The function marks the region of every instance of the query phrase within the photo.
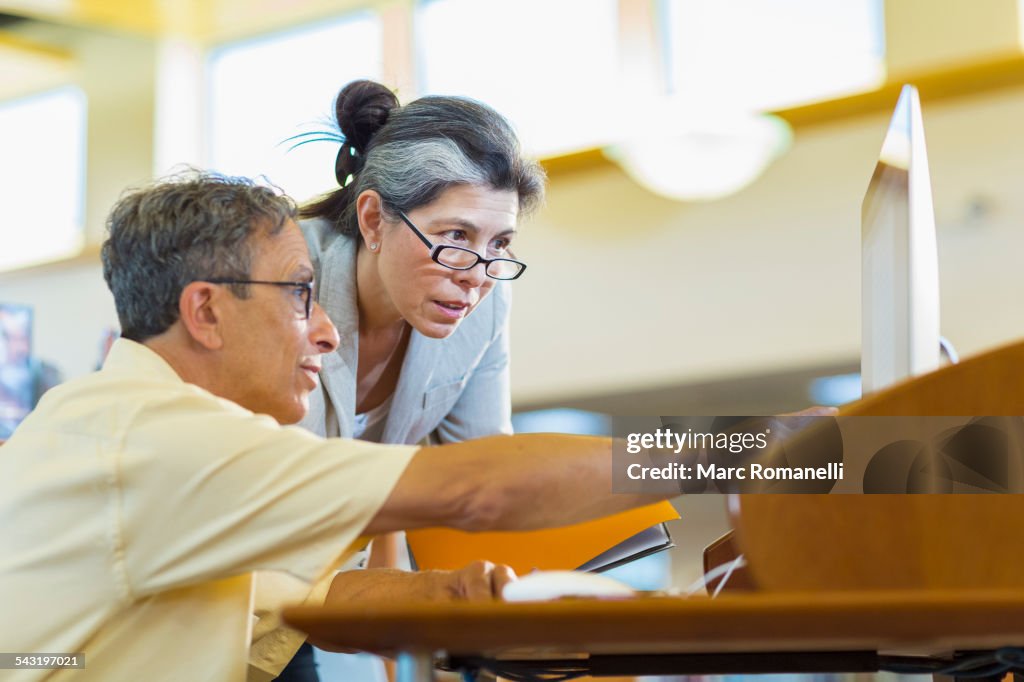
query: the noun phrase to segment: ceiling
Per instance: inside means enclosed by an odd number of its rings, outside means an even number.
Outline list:
[[[71,52],[58,46],[27,38],[24,34],[32,35],[31,28],[42,22],[82,29],[122,33],[150,38],[168,37],[183,38],[201,45],[211,45],[287,28],[377,4],[384,4],[379,0],[0,0],[0,102],[46,90],[73,81],[75,65]]]
[[[14,98],[55,87],[68,82],[72,76],[74,64],[70,54],[50,46],[33,42],[4,30],[0,29],[0,101]]]
[[[189,38],[201,43],[213,43],[240,38],[329,16],[374,4],[364,0],[0,0],[0,13],[85,27],[126,32],[155,37],[167,35]]]

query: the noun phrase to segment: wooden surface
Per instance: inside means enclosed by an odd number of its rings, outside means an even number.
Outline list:
[[[1024,645],[1024,590],[981,591],[891,591],[848,593],[739,594],[709,598],[646,597],[617,600],[579,599],[532,603],[475,602],[471,603],[384,605],[365,604],[342,607],[293,607],[283,610],[287,624],[339,646],[374,651],[445,651],[453,655],[492,654],[528,650],[556,653],[624,654],[882,650],[925,655],[958,650]]]
[[[766,590],[822,590],[903,588],[1024,587],[1024,495],[960,495],[741,495],[733,520],[739,550],[744,554],[753,583]],[[1024,343],[1017,343],[916,378],[842,408],[841,415],[1024,416]]]
[[[877,415],[900,416],[930,415],[939,416],[1024,416],[1024,342],[1018,342],[964,360],[957,364],[944,367],[934,372],[911,379],[840,408],[840,415]]]
[[[739,541],[754,583],[764,590],[1014,587],[1024,587],[1024,495],[871,495],[801,496],[763,495],[744,499],[737,524]]]

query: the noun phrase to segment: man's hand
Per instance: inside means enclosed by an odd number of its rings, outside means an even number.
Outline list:
[[[495,564],[485,561],[476,561],[457,571],[433,571],[428,573],[446,574],[447,592],[450,599],[459,600],[477,600],[500,599],[505,585],[516,580],[517,576],[509,566],[502,564]]]
[[[518,578],[509,566],[485,561],[476,561],[461,569],[453,571],[436,570],[411,572],[394,569],[372,569],[348,571],[337,574],[332,581],[324,606],[342,607],[368,601],[380,603],[438,602],[500,599],[504,586]],[[348,653],[352,651],[335,647],[329,643],[311,638],[309,642],[325,650]],[[375,652],[384,655],[388,652]]]
[[[369,569],[343,572],[334,577],[324,605],[342,606],[360,601],[390,602],[480,600],[500,598],[503,587],[517,578],[509,566],[483,561],[476,561],[461,569],[453,571],[437,570],[410,572],[394,569]]]

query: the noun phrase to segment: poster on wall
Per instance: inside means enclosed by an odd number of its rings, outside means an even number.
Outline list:
[[[32,408],[35,395],[35,375],[31,361],[32,331],[32,310],[28,306],[0,303],[0,441],[9,438],[16,426],[22,421]]]

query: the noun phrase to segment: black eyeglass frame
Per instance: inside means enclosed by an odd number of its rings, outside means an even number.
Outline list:
[[[314,285],[314,281],[278,281],[256,280],[245,280],[221,278],[206,278],[198,281],[203,281],[216,284],[243,285],[255,284],[270,285],[281,287],[291,287],[304,289],[305,293],[304,299],[305,313],[305,320],[310,320],[312,309],[312,297]]]
[[[462,271],[470,270],[482,262],[486,276],[501,281],[509,281],[517,279],[525,272],[527,264],[513,258],[500,258],[488,259],[481,256],[473,250],[453,245],[433,244],[416,226],[401,209],[396,209],[397,213],[402,220],[430,250],[430,256],[432,260],[442,266],[453,270]],[[477,260],[467,267],[456,267],[439,261],[440,254],[446,249],[466,252],[475,256]],[[514,263],[519,266],[519,270],[513,277],[496,277],[489,272],[489,265],[494,262],[507,262]],[[510,250],[509,255],[513,255]]]

